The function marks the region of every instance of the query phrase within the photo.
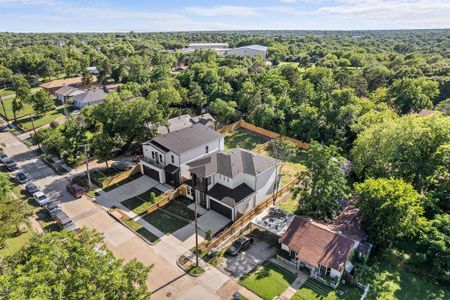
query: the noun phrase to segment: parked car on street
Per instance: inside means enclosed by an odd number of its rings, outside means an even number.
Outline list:
[[[6,154],[2,152],[0,155],[0,160],[2,163],[6,163],[4,162],[10,158],[6,155]]]
[[[69,184],[66,186],[66,190],[75,197],[78,198],[82,197],[86,192],[84,188],[77,184]]]
[[[22,171],[18,171],[15,175],[15,180],[19,183],[24,183],[28,181],[28,178],[26,174]]]
[[[40,191],[34,194],[33,193],[33,198],[37,201],[39,205],[44,206],[42,205],[49,203],[47,202],[51,202],[50,201],[49,197],[42,192],[40,192]]]
[[[17,169],[17,163],[11,159],[8,159],[4,161],[4,163],[6,167],[9,171],[13,171]]]
[[[112,163],[111,167],[116,170],[121,171],[125,171],[131,169],[133,166],[134,165],[130,162],[116,162]]]
[[[254,239],[250,237],[241,237],[232,243],[232,245],[228,248],[226,252],[227,254],[232,256],[236,256],[243,251],[247,249],[254,243]]]
[[[32,182],[28,182],[25,186],[26,191],[31,195],[40,191],[38,187]]]
[[[70,232],[71,231],[75,231],[78,229],[71,218],[60,208],[58,208],[51,210],[50,213],[53,218],[56,222],[62,228]]]

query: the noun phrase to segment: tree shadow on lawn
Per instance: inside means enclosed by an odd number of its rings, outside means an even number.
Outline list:
[[[371,283],[370,291],[368,297],[370,299],[378,299],[391,297],[397,299],[417,300],[434,299],[449,299],[450,291],[443,286],[429,282],[414,274],[395,268],[387,263],[377,262],[372,267],[372,273],[368,283]]]

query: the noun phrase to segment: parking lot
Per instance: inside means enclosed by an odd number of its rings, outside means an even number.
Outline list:
[[[236,279],[238,279],[244,275],[248,273],[256,267],[276,255],[277,247],[273,244],[261,239],[254,238],[254,242],[252,246],[238,255],[236,256],[229,256],[226,254],[224,254],[224,261],[217,266],[217,268],[226,274]]]

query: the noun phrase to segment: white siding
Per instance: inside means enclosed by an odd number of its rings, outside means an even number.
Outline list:
[[[332,268],[331,267],[330,273],[330,277],[340,277],[342,274],[338,271]]]
[[[281,244],[281,249],[284,250],[288,252],[290,252],[290,251],[289,247],[285,244]]]
[[[276,177],[277,172],[276,171],[276,167],[274,167],[270,169],[257,176],[256,181],[256,193],[257,191],[256,198],[256,205],[260,204],[262,201],[266,199],[269,195],[273,194],[274,185]]]
[[[224,144],[224,140],[222,136],[220,139],[217,139],[209,143],[200,146],[190,150],[180,155],[180,164],[185,164],[189,162],[197,159],[214,152],[221,150],[223,150]],[[208,146],[208,153],[206,153],[206,146]]]

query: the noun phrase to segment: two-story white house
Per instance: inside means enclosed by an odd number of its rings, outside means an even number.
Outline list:
[[[224,136],[207,126],[198,123],[191,126],[175,131],[160,135],[143,144],[143,158],[141,161],[141,172],[153,178],[159,182],[177,186],[183,182],[183,177],[188,179],[190,175],[187,164],[190,162],[224,149]]]
[[[260,155],[247,150],[237,148],[227,152],[223,151],[219,151],[188,164],[190,168],[191,179],[188,183],[190,186],[187,191],[187,197],[193,200],[206,209],[211,209],[229,218],[234,221],[247,212],[252,209],[275,192],[275,189],[280,188],[280,161],[273,158]]]

